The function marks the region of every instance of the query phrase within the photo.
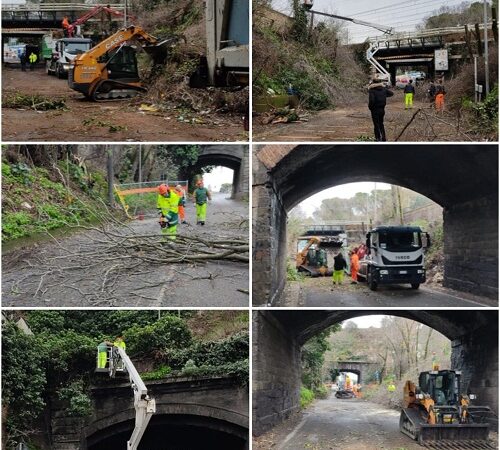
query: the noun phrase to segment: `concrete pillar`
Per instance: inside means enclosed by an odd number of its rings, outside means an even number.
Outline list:
[[[286,263],[286,219],[287,215],[279,195],[264,165],[255,157],[253,163],[252,207],[253,229],[253,305],[275,304],[278,299],[285,285]]]
[[[249,151],[248,146],[242,146],[243,150],[242,154],[243,154],[241,161],[240,166],[234,169],[233,182],[233,187],[232,198],[240,200],[248,200],[249,196]]]
[[[300,347],[295,338],[288,334],[282,326],[272,315],[265,311],[254,311],[253,316],[253,370],[252,374],[253,386],[253,434],[258,436],[286,419],[300,407],[300,396],[301,374]]]
[[[487,198],[446,208],[443,215],[444,221],[444,285],[451,288],[498,299],[498,201],[493,198]]]

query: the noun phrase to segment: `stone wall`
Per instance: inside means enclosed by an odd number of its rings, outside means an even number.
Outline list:
[[[444,286],[478,295],[482,295],[498,299],[498,198],[484,198],[477,201],[460,204],[444,210]]]
[[[282,326],[273,316],[263,311],[253,311],[253,371],[252,375],[253,399],[253,434],[257,436],[265,432],[284,420],[299,409],[300,389],[300,347],[296,341]]]
[[[489,406],[497,417],[499,412],[498,383],[499,378],[498,365],[498,329],[492,329],[487,332],[471,334],[452,341],[452,369],[458,370],[462,370],[462,392],[476,394],[478,399],[472,402],[476,405]]]
[[[253,305],[273,304],[281,293],[285,285],[286,269],[286,219],[287,215],[279,195],[263,163],[257,158],[253,158],[252,214],[253,222],[253,267],[259,269],[253,271]]]

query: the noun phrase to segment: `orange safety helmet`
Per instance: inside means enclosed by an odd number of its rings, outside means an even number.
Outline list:
[[[159,189],[159,193],[160,195],[164,195],[168,193],[169,191],[169,187],[165,184],[161,184],[163,185],[160,185],[158,189]]]

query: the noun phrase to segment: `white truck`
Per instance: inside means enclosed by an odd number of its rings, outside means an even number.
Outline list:
[[[92,40],[88,38],[63,38],[55,41],[54,49],[52,52],[52,57],[46,61],[46,72],[50,75],[55,75],[59,78],[67,77],[71,64],[76,56],[86,52],[92,48]]]
[[[124,349],[110,344],[107,348],[107,358],[105,367],[99,367],[99,351],[97,356],[98,362],[96,372],[103,372],[108,373],[111,378],[114,378],[117,373],[127,373],[129,376],[130,383],[134,393],[134,405],[136,413],[134,429],[130,438],[127,442],[127,450],[137,450],[143,435],[153,414],[156,412],[156,406],[155,399],[150,397],[146,386],[140,376],[134,365],[126,353]]]
[[[366,280],[371,290],[376,290],[379,284],[400,284],[409,283],[413,289],[418,289],[421,283],[426,282],[426,271],[424,267],[424,250],[431,245],[429,234],[414,226],[379,226],[368,232],[366,238],[367,254],[360,262],[358,275]]]

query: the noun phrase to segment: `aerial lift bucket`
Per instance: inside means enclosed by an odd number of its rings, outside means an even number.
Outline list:
[[[422,424],[420,430],[418,438],[419,444],[429,448],[442,449],[461,449],[465,448],[476,449],[487,449],[492,448],[488,442],[489,425],[485,423],[476,423],[474,424],[438,424],[434,425]]]

